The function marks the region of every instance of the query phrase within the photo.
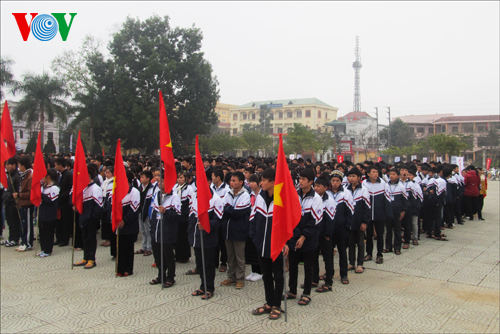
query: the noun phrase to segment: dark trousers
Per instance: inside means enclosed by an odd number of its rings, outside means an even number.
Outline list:
[[[33,214],[34,210],[34,206],[32,204],[31,206],[21,207],[20,210],[21,220],[20,224],[21,232],[21,239],[23,244],[29,247],[33,247],[34,235]]]
[[[56,235],[56,240],[62,244],[68,244],[70,236],[72,232],[73,223],[74,219],[74,214],[71,206],[65,206],[60,208],[60,219],[56,219],[56,229],[55,233]]]
[[[118,243],[117,247],[118,251],[118,273],[123,275],[124,273],[128,273],[129,275],[133,274],[134,260],[134,239],[135,235],[122,235],[120,234],[118,238]]]
[[[40,247],[43,252],[47,254],[51,254],[53,250],[54,236],[54,234],[56,223],[55,219],[51,221],[39,221],[39,229],[40,243]]]
[[[481,219],[482,217],[482,211],[484,204],[484,195],[479,195],[477,200],[478,210],[478,218]]]
[[[6,202],[5,209],[5,215],[9,229],[9,241],[19,242],[20,237],[21,233],[19,216],[15,203],[11,203],[7,204]]]
[[[453,225],[454,217],[454,203],[448,203],[444,205],[443,214],[443,220],[446,226],[451,226]]]
[[[348,246],[349,250],[348,252],[349,260],[349,264],[355,266],[357,261],[357,266],[363,266],[364,261],[365,243],[364,245],[365,237],[365,232],[359,230],[348,230]],[[356,254],[356,246],[357,248],[357,257]]]
[[[111,240],[112,237],[113,239],[114,233],[112,230],[112,225],[110,220],[106,219],[102,219],[101,224],[101,238],[104,240]]]
[[[367,255],[372,256],[373,252],[373,228],[375,228],[377,235],[377,257],[383,256],[384,238],[384,229],[385,221],[381,220],[374,220],[369,223],[367,227],[367,231],[366,249]]]
[[[333,283],[333,245],[331,240],[327,240],[323,237],[319,237],[319,243],[314,260],[313,275],[312,283],[319,283],[319,256],[321,252],[323,258],[324,264],[325,262],[326,277],[324,281],[326,286],[331,286]]]
[[[339,258],[339,264],[340,274],[341,278],[346,278],[348,275],[347,247],[348,239],[348,231],[345,227],[339,231],[334,232],[332,237],[333,249],[336,245],[337,249]],[[336,273],[333,269],[333,275]]]
[[[479,198],[476,196],[473,197],[469,196],[464,196],[463,198],[463,202],[466,216],[473,219],[473,215],[477,212],[478,212],[479,202]]]
[[[215,268],[214,261],[215,251],[215,247],[206,248],[204,249],[205,263],[205,268],[206,280],[207,286],[205,291],[203,275],[202,249],[197,247],[198,248],[194,248],[195,252],[196,267],[199,271],[201,281],[200,290],[209,292],[214,293],[215,287],[214,283],[215,275]]]
[[[215,254],[214,261],[216,269],[219,265],[219,261],[220,261],[220,265],[227,265],[227,249],[226,249],[224,233],[222,228],[218,228],[218,246],[215,247]],[[219,252],[220,254],[220,259],[219,256]]]
[[[177,241],[175,245],[175,259],[178,261],[188,261],[191,256],[191,249],[189,244],[187,231],[188,225],[188,221],[181,221],[178,226],[178,232]]]
[[[412,231],[412,215],[410,211],[406,211],[401,223],[402,228],[404,228],[404,235],[403,240],[404,238],[404,243],[408,243],[408,245],[411,241]]]
[[[393,212],[394,219],[390,220],[389,218],[386,222],[386,232],[385,245],[386,249],[393,250],[401,250],[401,229],[400,212]],[[384,236],[379,236],[377,230],[377,238]],[[394,233],[394,239],[392,238]]]
[[[428,211],[429,219],[429,223],[427,229],[427,234],[429,235],[434,234],[434,237],[440,237],[441,235],[441,229],[442,211],[443,207],[441,206],[429,206]]]
[[[84,260],[89,261],[95,261],[95,256],[97,245],[97,241],[96,234],[99,221],[94,219],[90,219],[87,224],[83,227],[81,229],[83,244]]]
[[[265,258],[258,254],[259,259],[260,267],[262,271],[265,293],[266,304],[271,307],[281,307],[281,300],[284,293],[284,274],[283,257],[279,256],[274,262],[269,258]]]
[[[162,274],[161,249],[161,244],[156,242],[153,239],[152,244],[152,248],[155,261],[158,271],[158,278],[160,281],[163,276],[165,282],[175,282],[174,278],[175,276],[175,272],[176,266],[175,267],[174,244],[163,244],[163,267],[164,271]]]
[[[116,257],[116,248],[117,242],[116,233],[112,232],[109,239],[110,241],[110,254],[112,257]]]
[[[304,264],[304,286],[303,295],[310,295],[311,291],[312,284],[312,280],[314,265],[314,259],[316,255],[316,249],[306,252],[291,250],[289,252],[289,289],[290,293],[296,295],[297,293],[298,267],[302,257]]]
[[[454,214],[457,221],[457,223],[462,221],[462,196],[461,196],[457,198],[455,203],[454,206]]]

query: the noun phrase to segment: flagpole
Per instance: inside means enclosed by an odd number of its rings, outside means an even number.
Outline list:
[[[116,231],[116,247],[115,270],[115,277],[118,277],[118,269],[119,251],[119,229],[117,226]]]
[[[36,221],[38,232],[36,236],[35,235],[34,248],[35,246],[34,250],[35,258],[36,256],[37,246],[37,242],[40,235],[40,227],[39,218],[40,210],[38,206],[37,211],[37,217]]]
[[[286,258],[284,254],[283,255],[283,265],[284,283],[284,298],[285,318],[285,322],[287,322],[287,296],[286,279]]]
[[[205,261],[204,250],[203,231],[199,229],[199,225],[198,228],[198,229],[200,233],[201,245],[202,264],[203,268],[203,280],[204,288],[205,300],[208,300],[207,295],[207,287],[206,276]],[[199,224],[199,218],[198,220],[198,226]]]
[[[162,286],[161,288],[163,291],[164,287],[164,279],[165,273],[164,268],[163,241],[163,213],[160,212],[160,229],[161,237],[160,239],[161,243],[160,247],[161,253],[160,259],[161,257],[161,266],[160,264],[161,272],[161,280]],[[164,181],[162,186],[160,183],[160,190],[159,195],[160,195],[158,203],[158,207],[162,206],[163,202],[163,193],[162,193],[165,186],[164,179],[164,172],[162,167],[161,150],[161,146],[160,149],[160,171],[161,175],[160,178],[160,182]],[[165,191],[166,193],[166,188]]]
[[[21,228],[22,233],[24,236],[24,231],[21,217],[19,209],[18,198],[15,198],[16,208],[18,215]],[[9,177],[11,184],[13,193],[14,192],[16,192],[14,188],[14,186],[10,172],[8,172]],[[7,188],[8,190],[8,187]]]
[[[74,263],[74,255],[75,243],[76,225],[76,211],[74,208],[74,221],[73,228],[72,245],[72,255],[71,268],[73,271]]]

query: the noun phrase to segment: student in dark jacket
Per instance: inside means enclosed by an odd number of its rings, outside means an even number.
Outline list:
[[[175,285],[175,261],[174,248],[177,241],[178,229],[181,212],[181,204],[180,199],[177,193],[171,190],[166,194],[163,184],[164,180],[162,179],[159,185],[160,191],[156,194],[153,204],[153,210],[151,220],[151,225],[152,247],[156,265],[158,272],[158,276],[149,283],[152,285],[160,284],[163,277],[165,289]],[[163,242],[163,266],[164,272],[162,272],[162,254],[161,250]]]
[[[249,235],[257,250],[258,255],[263,278],[266,304],[252,311],[252,315],[261,315],[266,313],[270,313],[269,318],[275,320],[281,317],[281,300],[283,295],[284,283],[283,256],[287,257],[289,248],[286,244],[283,249],[283,253],[278,256],[274,262],[271,258],[270,251],[271,236],[273,220],[275,169],[270,168],[263,171],[261,175],[261,182],[262,190],[256,198],[249,220],[250,220]]]
[[[189,176],[189,172],[179,172],[177,178],[177,183],[172,190],[177,193],[180,198],[181,204],[181,217],[179,223],[177,241],[175,247],[175,256],[176,262],[183,263],[188,263],[191,256],[191,250],[189,244],[187,231],[188,229],[188,221],[190,209],[189,205],[191,198],[195,196],[195,194],[192,187],[190,187],[188,182]]]
[[[21,173],[21,183],[20,185],[19,192],[12,193],[14,198],[18,198],[18,202],[21,219],[21,232],[22,245],[15,250],[22,252],[32,250],[34,238],[34,229],[33,220],[34,206],[31,202],[30,199],[32,180],[32,166],[31,161],[28,156],[24,156],[19,159],[19,170]]]
[[[353,168],[347,173],[347,177],[349,184],[347,191],[351,192],[353,199],[354,206],[354,211],[351,228],[349,230],[348,246],[349,250],[349,265],[348,270],[356,268],[355,273],[360,274],[364,272],[363,264],[365,249],[365,232],[370,221],[371,208],[370,201],[370,196],[366,188],[363,188],[361,184],[363,175],[358,168]],[[356,255],[356,247],[357,249],[357,258]],[[357,267],[355,267],[356,263],[357,259]]]
[[[328,178],[320,176],[315,181],[314,188],[317,194],[322,198],[323,204],[323,216],[318,228],[319,232],[318,246],[314,260],[313,283],[318,284],[320,279],[319,274],[319,255],[321,252],[325,266],[324,285],[315,290],[318,292],[326,292],[331,291],[333,282],[333,275],[334,271],[333,266],[333,245],[331,240],[334,230],[334,213],[336,209],[336,202],[327,193],[330,182]]]
[[[140,196],[139,219],[139,227],[142,234],[142,248],[134,253],[137,254],[143,254],[143,256],[147,256],[152,255],[151,232],[151,226],[148,211],[152,201],[154,194],[155,186],[151,182],[153,179],[153,172],[145,170],[140,173],[140,181],[141,185],[139,188]]]
[[[134,260],[134,240],[139,231],[139,224],[138,220],[139,216],[140,194],[137,188],[133,187],[132,183],[134,179],[133,171],[127,170],[126,174],[129,185],[129,191],[122,201],[122,206],[123,210],[122,217],[122,221],[118,223],[116,232],[118,235],[118,249],[117,253],[118,255],[117,276],[125,277],[133,274]]]
[[[438,173],[446,182],[446,188],[445,203],[443,209],[443,220],[445,227],[452,229],[453,228],[454,214],[454,206],[456,201],[458,190],[458,185],[456,180],[453,176],[451,167],[447,164],[443,164],[444,168]]]
[[[314,268],[314,259],[318,245],[319,234],[318,225],[321,221],[323,216],[323,203],[322,199],[314,190],[312,186],[315,177],[313,169],[308,168],[302,170],[300,174],[298,195],[302,209],[302,218],[294,229],[292,238],[287,243],[290,250],[289,255],[289,291],[286,296],[287,299],[295,299],[297,294],[298,266],[302,256],[304,264],[304,290],[298,305],[307,306],[311,300],[310,292],[311,292],[313,272]]]
[[[83,191],[83,210],[79,217],[79,224],[82,232],[84,259],[74,264],[76,266],[84,266],[85,269],[89,269],[96,266],[95,256],[96,252],[97,244],[96,234],[101,220],[103,212],[102,208],[103,204],[102,191],[100,187],[93,181],[97,174],[97,170],[90,166],[88,166],[89,184]]]
[[[35,255],[41,257],[46,257],[51,255],[53,250],[54,234],[58,208],[58,200],[60,191],[58,186],[55,183],[58,178],[56,170],[48,169],[47,174],[42,181],[43,184],[41,194],[42,201],[38,209],[39,213],[38,219],[39,221],[39,229],[41,252]]]
[[[60,218],[56,220],[56,242],[53,244],[62,247],[69,245],[69,240],[73,224],[73,211],[69,200],[73,182],[73,178],[71,173],[67,168],[67,161],[63,158],[58,158],[55,162],[55,169],[59,174],[58,180],[53,181],[58,183],[60,190],[58,202],[58,208],[60,211]]]
[[[213,296],[215,288],[214,282],[215,276],[215,249],[218,244],[218,229],[220,228],[223,215],[224,205],[223,201],[211,189],[212,197],[209,203],[210,204],[209,211],[210,233],[203,229],[198,220],[198,214],[197,212],[198,206],[196,197],[191,198],[188,234],[189,244],[195,249],[196,269],[199,274],[201,282],[200,288],[193,292],[191,296],[199,296],[203,299],[209,299]],[[201,238],[203,238],[203,248],[205,259],[205,268],[206,282],[207,286],[205,288],[203,273]],[[205,290],[208,296],[205,298]]]
[[[396,168],[389,169],[389,176],[390,180],[388,184],[389,192],[389,196],[391,203],[393,218],[386,221],[386,238],[385,243],[386,247],[383,251],[383,253],[393,252],[393,246],[395,255],[401,255],[401,241],[402,221],[409,207],[408,194],[405,186],[400,179],[400,171]]]
[[[14,157],[7,160],[6,167],[8,173],[7,180],[8,184],[7,188],[2,195],[4,201],[5,211],[5,216],[9,230],[9,235],[8,239],[1,243],[8,247],[18,246],[21,233],[21,227],[19,218],[18,207],[16,202],[17,200],[13,197],[13,193],[17,192],[20,187],[20,175],[17,169],[17,161]]]

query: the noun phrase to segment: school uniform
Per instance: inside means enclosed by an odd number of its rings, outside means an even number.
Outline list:
[[[251,210],[250,196],[248,191],[243,187],[236,195],[233,189],[226,193],[224,200],[224,213],[222,226],[228,257],[228,265],[227,278],[232,281],[244,282],[245,278],[245,243],[248,237],[249,223],[249,218]]]
[[[318,246],[316,250],[316,254],[314,259],[313,276],[312,282],[317,284],[319,281],[319,255],[321,252],[325,265],[326,276],[324,280],[326,285],[330,287],[333,283],[333,276],[334,272],[333,263],[333,250],[332,237],[334,230],[334,216],[337,204],[329,194],[325,192],[326,193],[322,196],[323,208],[323,214],[321,222],[318,225]]]
[[[412,237],[412,221],[413,217],[412,212],[414,209],[416,204],[415,202],[415,198],[412,194],[412,188],[414,184],[408,177],[405,181],[401,181],[405,187],[407,198],[408,204],[406,209],[405,214],[401,222],[401,225],[404,230],[403,235],[403,241],[405,244],[409,244]]]
[[[103,205],[102,190],[95,182],[91,182],[83,191],[83,210],[79,218],[79,224],[82,232],[82,236],[84,256],[84,260],[89,261],[95,261],[95,256],[97,244],[96,234],[103,212]]]
[[[423,205],[423,193],[421,188],[418,184],[413,181],[409,181],[409,186],[410,192],[409,197],[411,197],[413,204],[409,208],[405,216],[408,215],[410,216],[410,227],[412,231],[411,234],[411,239],[415,241],[419,240],[420,227],[419,229],[418,219],[421,209]],[[409,238],[406,232],[407,232],[405,227],[405,241],[409,243]]]
[[[58,208],[60,212],[60,218],[56,220],[56,244],[63,246],[68,245],[70,236],[72,233],[74,223],[72,206],[70,204],[70,194],[72,187],[73,181],[72,172],[66,169],[60,174],[58,183],[60,190],[58,200]]]
[[[463,224],[462,215],[462,204],[463,196],[465,188],[464,177],[458,173],[452,173],[455,178],[457,182],[457,189],[455,202],[454,209],[454,215],[456,219],[458,224]]]
[[[151,225],[152,249],[158,271],[158,275],[157,279],[161,280],[162,276],[166,282],[174,283],[175,271],[175,263],[174,248],[177,241],[178,227],[181,214],[181,204],[179,196],[174,191],[167,194],[162,194],[162,192],[158,192],[153,203],[153,209]],[[162,274],[161,252],[163,242],[163,266],[165,271]],[[160,205],[166,209],[165,213],[161,214],[158,209]]]
[[[21,236],[21,227],[18,210],[15,199],[12,194],[18,192],[21,182],[20,174],[16,168],[15,170],[8,172],[9,176],[7,178],[8,185],[3,194],[2,195],[4,202],[5,212],[5,216],[9,230],[8,246],[11,247],[17,245]]]
[[[428,204],[426,209],[428,212],[428,223],[426,227],[428,235],[432,235],[434,230],[434,237],[440,237],[441,232],[442,209],[445,202],[446,188],[446,181],[441,178],[435,178],[433,177],[429,179],[428,185],[426,189],[426,193],[428,197]]]
[[[173,188],[173,192],[177,193],[180,198],[181,204],[181,216],[179,222],[177,241],[175,247],[175,257],[176,261],[181,262],[186,262],[190,260],[191,254],[191,250],[189,245],[188,236],[188,221],[190,210],[190,204],[191,200],[195,195],[191,187],[186,183],[182,185],[176,184]]]
[[[118,264],[117,273],[122,275],[126,273],[133,275],[134,259],[134,240],[139,231],[139,224],[138,224],[140,201],[140,193],[136,188],[131,185],[129,187],[129,191],[122,201],[122,219],[124,223],[123,227],[115,231],[118,235]]]
[[[454,215],[454,208],[456,200],[458,189],[458,185],[456,179],[452,176],[447,179],[442,178],[446,183],[446,188],[445,203],[443,207],[443,214],[442,221],[446,227],[453,227]]]
[[[284,289],[284,280],[283,255],[281,251],[275,261],[272,260],[270,252],[273,221],[274,195],[270,197],[266,191],[262,190],[257,196],[249,218],[249,236],[256,248],[259,260],[260,267],[262,271],[266,304],[271,307],[281,307],[281,301]]]
[[[155,193],[155,186],[157,189],[157,185],[153,185],[149,183],[145,188],[142,184],[139,189],[140,197],[140,202],[138,218],[139,222],[139,228],[142,235],[142,251],[152,251],[151,234],[151,226],[150,219],[148,211]]]
[[[21,236],[22,244],[29,248],[33,247],[34,235],[34,224],[33,226],[34,218],[34,205],[31,203],[30,198],[32,182],[32,169],[29,169],[22,173],[21,174],[21,181],[20,188],[18,193],[18,197],[19,211],[21,217],[20,222]]]
[[[218,232],[219,234],[218,241],[218,245],[215,250],[216,254],[214,259],[216,268],[219,267],[219,261],[221,266],[227,266],[227,261],[228,257],[227,252],[223,230],[221,227]],[[223,200],[227,193],[230,189],[229,185],[225,182],[222,182],[217,188],[213,182],[210,187],[215,194],[216,194]],[[220,258],[219,256],[220,253]]]
[[[334,214],[334,229],[332,237],[333,249],[336,245],[338,251],[340,275],[342,279],[347,277],[348,266],[347,262],[347,247],[349,231],[353,228],[352,221],[352,217],[354,210],[354,205],[351,192],[345,191],[343,186],[341,186],[337,192],[329,191],[327,192],[336,203],[336,208]]]
[[[257,252],[256,248],[252,240],[249,235],[245,243],[245,263],[251,265],[251,272],[256,274],[262,275],[262,271],[261,271]],[[260,191],[255,194],[252,190],[250,193],[250,198],[251,210],[255,207],[256,200],[258,195]]]
[[[300,202],[302,209],[302,218],[294,229],[292,238],[287,242],[289,249],[289,289],[291,294],[296,295],[297,291],[298,267],[302,255],[304,264],[304,288],[303,295],[310,296],[314,266],[314,257],[318,246],[319,232],[318,225],[321,221],[323,216],[323,202],[321,197],[311,188],[309,192],[304,194],[301,188],[298,192]],[[302,235],[306,237],[302,247],[298,249],[295,248],[297,241]]]
[[[194,195],[190,200],[190,207],[188,231],[187,230],[189,245],[195,249],[196,268],[199,273],[201,282],[200,290],[209,292],[213,294],[215,289],[214,278],[215,280],[215,265],[214,263],[215,249],[218,244],[218,230],[220,229],[224,210],[224,203],[217,194],[213,193],[213,195],[209,202],[209,208],[208,212],[210,225],[210,234],[206,230],[200,231],[198,224],[198,208],[197,199]],[[203,237],[203,248],[205,259],[205,273],[207,286],[204,285],[201,241]]]
[[[405,186],[399,178],[394,182],[390,181],[388,184],[389,192],[389,197],[391,201],[391,206],[393,215],[393,219],[388,219],[386,222],[386,232],[385,247],[390,251],[401,251],[401,241],[402,221],[400,218],[401,213],[407,211],[409,205],[407,191]]]
[[[39,223],[40,246],[43,253],[50,255],[53,250],[54,236],[56,224],[58,207],[58,201],[60,189],[52,183],[41,187],[41,196],[42,200],[38,209],[39,211],[38,223]]]
[[[391,201],[389,194],[388,184],[379,177],[375,183],[372,183],[369,178],[362,183],[362,187],[366,189],[370,195],[371,213],[371,219],[366,231],[367,236],[366,245],[366,254],[371,257],[373,254],[373,228],[375,228],[377,235],[377,257],[383,257],[384,237],[384,228],[386,220],[394,218],[392,211]]]
[[[365,243],[365,231],[360,231],[361,224],[369,225],[371,212],[370,196],[367,189],[363,188],[361,184],[359,184],[354,189],[352,185],[347,186],[347,190],[352,194],[354,209],[351,227],[348,232],[349,264],[355,266],[357,261],[357,266],[363,266],[364,261]],[[357,258],[356,255],[356,246],[357,248]]]
[[[103,216],[101,222],[101,236],[103,240],[110,240],[116,237],[113,233],[111,221],[111,196],[112,194],[114,177],[113,177],[103,182],[102,187],[101,185],[102,190],[103,202]]]

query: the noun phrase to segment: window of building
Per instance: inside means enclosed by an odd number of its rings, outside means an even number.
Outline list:
[[[491,144],[491,143],[488,137],[479,137],[478,136],[477,141],[479,147],[486,146],[490,146]]]
[[[325,119],[328,119],[327,112],[325,112]]]
[[[444,124],[441,128],[441,132],[445,133],[446,131],[446,127]]]
[[[296,118],[302,118],[302,111],[301,110],[297,110],[296,113]]]
[[[287,111],[287,118],[293,118],[293,112],[291,111]]]
[[[233,120],[236,120],[234,121],[238,120],[238,116],[235,112],[235,114],[233,114]]]
[[[248,114],[244,113],[242,115],[242,120],[246,120],[247,119],[247,115]]]
[[[429,127],[428,129],[428,133],[431,134],[435,133],[434,132],[434,127]]]
[[[233,135],[237,135],[237,129],[235,129],[237,128],[233,129]]]
[[[221,113],[225,115],[227,113],[225,111]]]
[[[476,132],[482,132],[486,131],[486,126],[482,125],[477,125],[476,128]]]
[[[306,118],[311,117],[311,111],[310,110],[306,110],[305,112],[305,116]]]
[[[353,137],[351,137],[350,140],[352,143],[352,145],[355,145],[355,138]]]
[[[455,133],[459,132],[459,127],[457,126],[453,126],[452,128],[452,132]]]
[[[462,123],[462,131],[465,133],[471,133],[475,130],[474,129],[473,123]]]
[[[278,134],[284,133],[283,132],[283,128],[278,128],[277,130]]]
[[[252,113],[251,119],[254,120],[256,119],[256,114],[254,113]]]
[[[417,127],[417,133],[425,133],[425,128],[423,127]]]
[[[48,132],[47,135],[48,140],[53,140],[53,132]]]
[[[496,130],[500,129],[500,123],[498,122],[491,122],[490,125],[490,129],[495,130]]]
[[[19,131],[20,139],[23,139],[23,131],[21,130]]]
[[[318,110],[318,118],[321,118],[321,110]]]
[[[277,118],[279,119],[283,119],[283,112],[279,111],[277,113]]]

